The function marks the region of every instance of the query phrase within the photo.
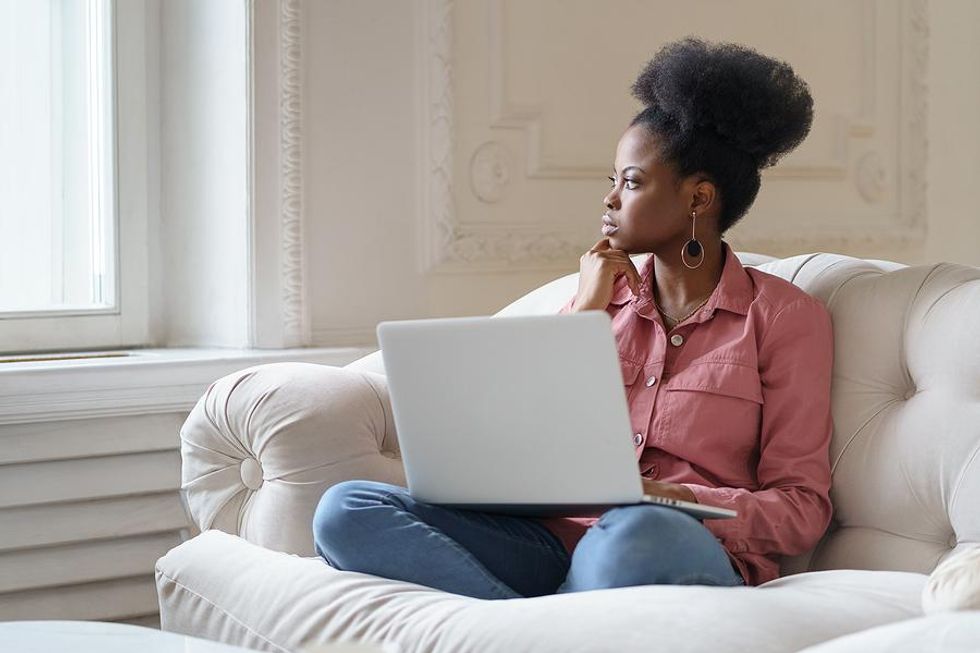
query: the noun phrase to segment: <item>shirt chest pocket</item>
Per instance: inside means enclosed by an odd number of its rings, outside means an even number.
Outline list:
[[[620,358],[620,364],[627,400],[629,401],[636,386],[636,382],[643,371],[643,365],[644,364]]]
[[[717,362],[694,364],[670,377],[662,387],[666,422],[661,438],[692,453],[697,452],[714,456],[720,455],[749,456],[757,448],[764,400],[758,369],[745,365]]]

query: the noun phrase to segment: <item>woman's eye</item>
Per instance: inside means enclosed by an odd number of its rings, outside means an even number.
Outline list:
[[[638,184],[635,180],[629,179],[628,178],[625,182],[625,187],[630,190],[633,190],[637,188]]]
[[[611,176],[607,177],[611,183],[612,187],[615,187],[616,183],[616,181],[614,177],[612,177]]]

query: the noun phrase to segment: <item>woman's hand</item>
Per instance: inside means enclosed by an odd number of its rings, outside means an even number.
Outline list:
[[[687,487],[683,485],[655,480],[641,477],[644,494],[648,494],[652,495],[678,499],[691,502],[698,503],[697,499],[693,492]]]
[[[630,287],[635,295],[639,295],[641,280],[638,271],[625,251],[611,248],[608,237],[604,237],[580,258],[580,273],[578,290],[574,304],[574,312],[589,310],[604,310],[612,300],[614,281],[621,275],[625,274]]]

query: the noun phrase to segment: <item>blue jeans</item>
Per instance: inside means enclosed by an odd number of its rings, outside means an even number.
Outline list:
[[[336,569],[361,572],[484,599],[501,599],[649,584],[699,584],[731,586],[745,584],[716,538],[695,518],[674,509],[653,505],[630,505],[610,509],[587,531],[570,556],[561,541],[536,519],[435,506],[414,500],[405,487],[367,480],[351,480],[331,486],[320,499],[313,518],[314,550]]]

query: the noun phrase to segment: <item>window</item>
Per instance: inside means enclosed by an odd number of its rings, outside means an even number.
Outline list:
[[[143,160],[125,174],[133,178],[145,177],[146,119],[130,118],[127,127],[117,119],[129,104],[143,105],[147,81],[143,28],[146,8],[140,3],[105,0],[0,0],[0,352],[72,349],[140,344],[145,338],[145,299],[127,302],[126,285],[145,289],[146,272],[131,262],[147,257],[137,241],[127,253],[126,234],[145,232],[146,208],[121,215],[117,207],[128,203],[119,195],[128,191],[118,173],[117,154],[129,163],[135,158],[126,152],[144,152]],[[119,35],[120,26],[131,29],[129,35]],[[134,189],[145,194],[145,181]],[[117,70],[117,61],[130,72]]]
[[[111,46],[109,35],[109,4],[103,0],[50,0],[43,2],[0,0],[0,23],[6,33],[0,41],[0,61],[5,69],[0,77],[0,172],[0,305],[2,312],[41,312],[71,309],[115,308],[114,182]]]

